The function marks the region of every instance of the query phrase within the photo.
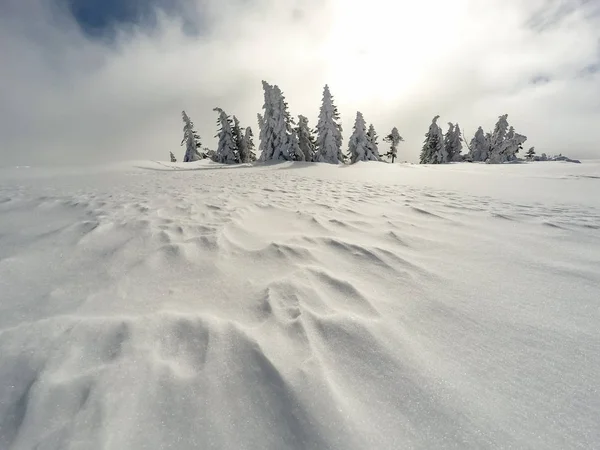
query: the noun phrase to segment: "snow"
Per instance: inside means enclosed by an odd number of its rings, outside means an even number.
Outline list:
[[[224,166],[206,160],[187,164],[143,161],[100,167],[0,168],[0,449],[192,449],[539,448],[600,448],[600,398],[597,387],[600,364],[600,161],[575,164],[552,162],[507,165],[457,164],[426,166],[361,162],[352,166],[306,163]]]

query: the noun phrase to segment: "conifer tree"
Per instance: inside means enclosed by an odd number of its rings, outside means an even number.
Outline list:
[[[386,153],[385,157],[391,158],[393,164],[397,156],[397,152],[399,143],[405,140],[399,135],[398,128],[394,127],[389,135],[384,138],[384,141],[390,143],[390,150]]]
[[[368,161],[382,161],[379,153],[378,142],[378,136],[376,132],[373,124],[370,124],[369,128],[367,132],[367,152],[366,157]]]
[[[489,163],[502,163],[515,160],[516,159],[516,155],[522,148],[522,144],[527,140],[526,136],[516,133],[513,127],[508,125],[507,114],[500,116],[490,140],[491,142],[489,155],[487,161]]]
[[[478,162],[485,161],[488,156],[488,148],[489,144],[481,125],[477,130],[474,136],[469,145],[470,149],[469,153],[470,159],[474,162]]]
[[[531,147],[527,152],[526,154],[526,158],[529,160],[533,160],[534,159],[536,154],[535,149],[535,147]]]
[[[295,129],[292,129],[291,132],[289,146],[290,156],[293,161],[305,161],[305,156],[300,147],[297,133]]]
[[[225,164],[234,164],[239,162],[239,157],[235,143],[232,128],[232,119],[220,108],[214,108],[214,111],[218,113],[219,115],[217,123],[219,127],[218,134],[214,137],[218,137],[218,147],[216,153],[217,162]]]
[[[491,136],[490,145],[490,154],[498,153],[506,137],[508,130],[509,126],[507,120],[508,114],[503,114],[505,115],[500,116],[498,121],[495,126],[494,130]]]
[[[420,158],[421,164],[439,164],[447,162],[447,154],[444,145],[444,137],[441,129],[437,124],[439,115],[434,117],[428,131],[425,136],[426,136]]]
[[[271,85],[263,80],[264,98],[264,114],[261,119],[259,115],[259,124],[261,128],[260,140],[261,158],[262,161],[276,160],[304,160],[303,154],[298,152],[298,147],[293,141],[292,135],[294,122],[288,110],[288,105],[280,88],[276,85]]]
[[[318,156],[317,157],[319,162],[325,162],[335,164],[345,161],[345,156],[342,151],[342,127],[340,123],[340,116],[336,106],[334,104],[328,85],[324,86],[323,97],[317,127],[317,139],[316,144]]]
[[[357,112],[355,122],[353,129],[354,130],[349,140],[349,146],[348,151],[350,158],[350,163],[353,164],[359,161],[367,161],[367,144],[368,146],[366,131],[366,125],[362,113]]]
[[[456,125],[448,122],[449,129],[445,136],[444,143],[445,148],[447,153],[447,162],[458,162],[462,160],[461,154],[462,148],[462,133],[458,124]]]
[[[170,159],[172,163],[178,162],[177,161],[175,155],[174,156],[173,152],[170,152]]]
[[[448,122],[448,130],[444,136],[444,146],[446,150],[448,156],[448,160],[451,161],[452,159],[452,144],[454,140],[454,124],[450,122]]]
[[[253,139],[253,133],[251,127],[247,127],[245,131],[244,140],[246,148],[247,154],[247,162],[252,162],[256,161],[255,146]]]
[[[297,116],[299,119],[296,131],[298,138],[300,148],[305,157],[305,161],[311,162],[316,160],[316,142],[313,130],[309,127],[308,123],[308,119],[302,115]]]
[[[185,143],[186,149],[184,157],[183,162],[192,162],[197,160],[202,159],[202,155],[197,151],[201,146],[201,140],[199,134],[195,131],[193,123],[185,111],[182,111],[182,118],[184,123],[183,132],[183,138],[181,143],[182,147]]]
[[[240,126],[240,123],[236,116],[233,116],[233,126],[232,130],[233,140],[238,153],[238,158],[240,163],[244,163],[248,162],[248,153],[246,143],[242,129]]]
[[[293,142],[293,121],[288,110],[288,105],[282,92],[276,84],[273,88],[272,102],[273,100],[273,119],[275,140],[274,143],[274,152],[271,159],[276,160],[291,160],[293,161],[304,160],[304,156],[299,149],[297,141]]]
[[[515,137],[515,130],[513,126],[510,126],[505,139],[511,139]]]
[[[260,160],[263,161],[267,161],[272,159],[275,151],[274,110],[273,93],[273,86],[263,80],[262,82],[264,94],[263,114],[258,114],[258,119],[260,131],[259,137],[260,141],[259,149],[261,153]]]

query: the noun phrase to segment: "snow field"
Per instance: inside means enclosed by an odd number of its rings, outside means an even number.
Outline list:
[[[142,162],[83,171],[60,169],[0,169],[0,449],[159,449],[234,448],[238,449],[491,448],[594,448],[600,446],[600,399],[596,387],[600,365],[600,202],[595,194],[600,176],[599,164],[542,163],[508,166],[467,164],[430,167],[362,163],[349,167],[295,163],[227,167],[205,162],[182,164]]]

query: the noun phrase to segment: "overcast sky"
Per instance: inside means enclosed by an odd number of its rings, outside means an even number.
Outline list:
[[[262,108],[261,79],[281,86],[293,115],[304,114],[315,126],[324,83],[329,84],[343,118],[345,141],[350,134],[357,109],[383,135],[396,125],[406,141],[400,148],[400,160],[416,161],[432,116],[441,115],[440,124],[457,121],[470,139],[479,125],[490,131],[500,114],[507,113],[517,132],[527,135],[526,147],[535,146],[538,152],[563,153],[576,158],[600,158],[600,0],[178,0],[0,0],[0,164],[69,163],[140,159],[168,159],[169,150],[181,158],[181,109],[185,109],[196,124],[206,146],[215,148],[216,114],[212,111],[217,105],[257,131],[256,115]]]

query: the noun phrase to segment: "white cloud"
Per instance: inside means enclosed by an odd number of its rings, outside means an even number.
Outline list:
[[[216,117],[212,107],[219,106],[253,127],[262,104],[261,78],[280,85],[287,97],[293,114],[305,114],[315,124],[323,83],[329,83],[344,119],[345,137],[349,136],[357,108],[383,134],[396,125],[405,138],[403,159],[415,160],[431,118],[440,113],[443,122],[458,122],[472,135],[479,124],[491,129],[498,114],[508,113],[510,122],[541,151],[562,152],[575,157],[600,157],[600,103],[600,76],[582,70],[600,59],[598,44],[599,16],[591,11],[592,3],[558,0],[491,0],[485,3],[473,0],[367,1],[329,0],[228,2],[214,1],[188,11],[203,11],[203,22],[211,25],[196,37],[184,34],[177,18],[161,16],[157,31],[127,30],[111,46],[85,38],[73,21],[43,7],[35,0],[25,2],[9,1],[0,17],[0,78],[0,151],[3,163],[70,161],[125,159],[166,159],[170,150],[180,155],[180,111],[185,108],[195,121],[206,144],[213,147]]]

